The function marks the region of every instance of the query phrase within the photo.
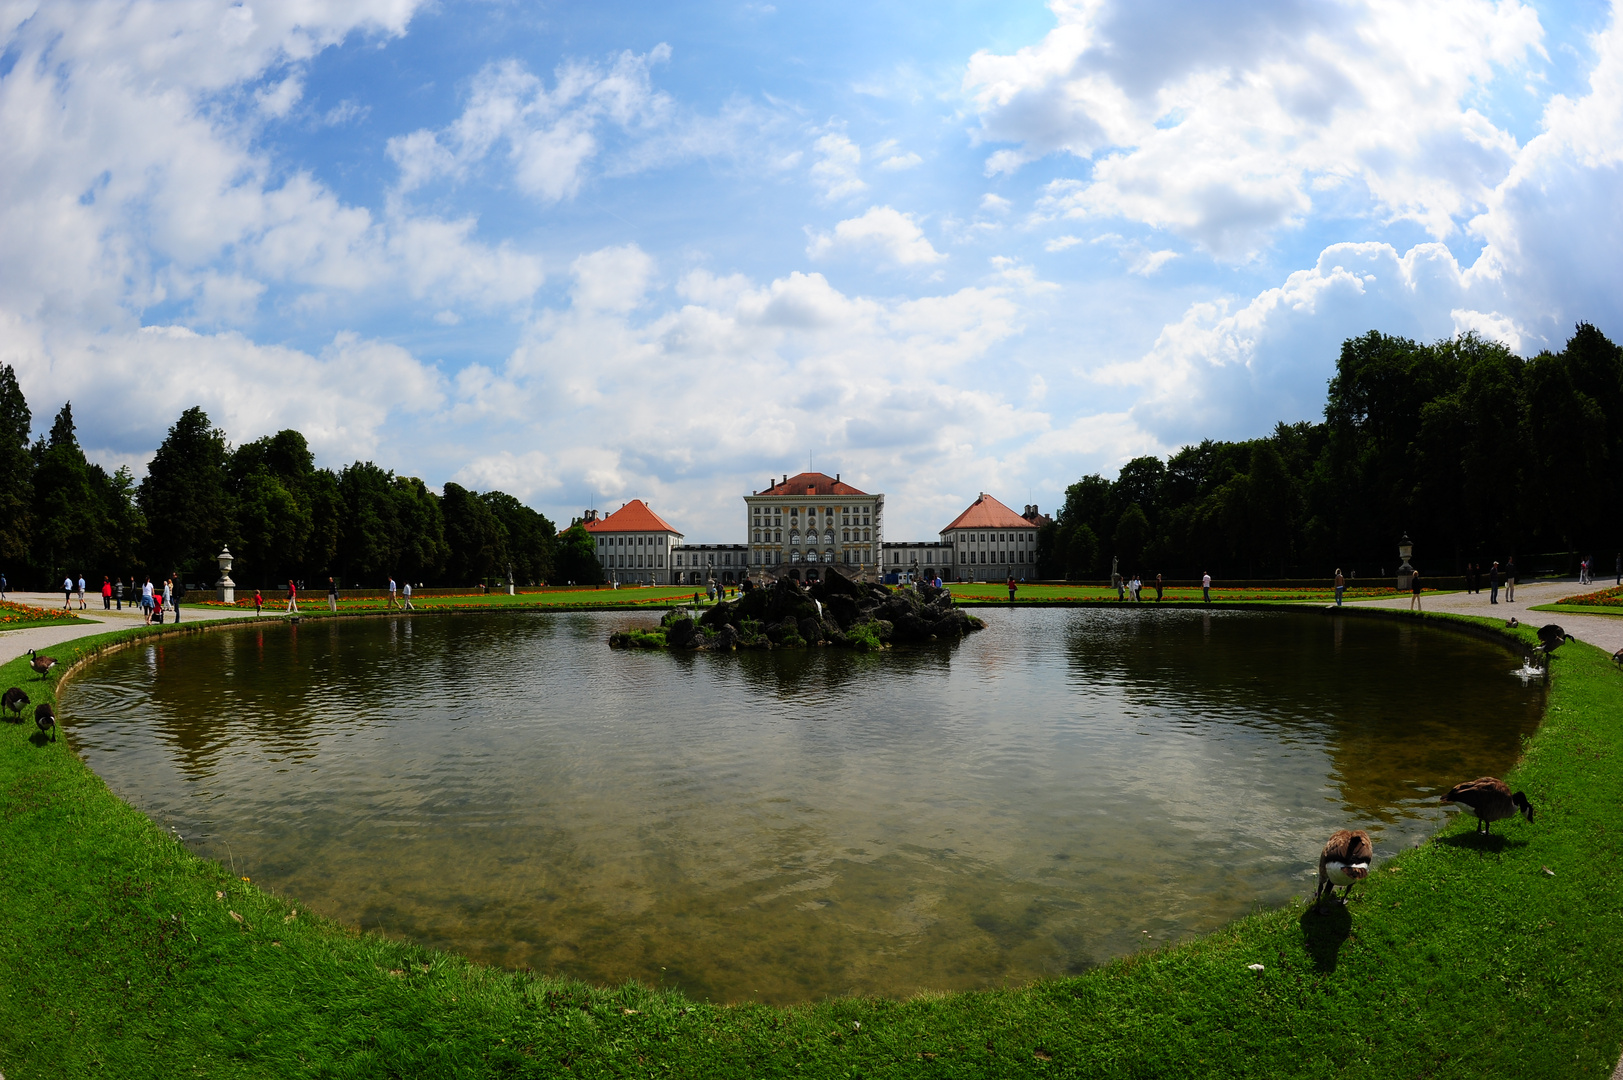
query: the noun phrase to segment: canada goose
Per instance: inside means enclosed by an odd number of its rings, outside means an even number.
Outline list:
[[[49,703],[40,703],[35,710],[35,721],[41,733],[50,732],[52,742],[56,742],[54,711]]]
[[[1519,627],[1519,619],[1513,617],[1508,620],[1507,625],[1509,629],[1515,629]]]
[[[1567,633],[1561,626],[1556,624],[1548,624],[1538,629],[1537,634],[1540,641],[1540,646],[1546,654],[1553,652],[1568,640],[1577,640]]]
[[[1333,834],[1326,843],[1319,858],[1318,885],[1314,900],[1314,908],[1322,914],[1324,897],[1333,897],[1336,885],[1346,886],[1340,901],[1344,904],[1354,884],[1367,878],[1373,854],[1372,843],[1366,831],[1339,830]]]
[[[19,688],[11,687],[0,696],[0,704],[6,711],[10,712],[20,720],[21,710],[31,702],[29,696]]]
[[[29,649],[32,667],[39,677],[46,677],[50,671],[58,662],[55,658],[37,654],[35,650]]]
[[[1451,788],[1440,800],[1444,803],[1456,803],[1472,808],[1478,819],[1478,831],[1491,832],[1491,822],[1512,817],[1519,812],[1531,823],[1534,819],[1534,809],[1523,792],[1511,793],[1505,782],[1493,777],[1483,777],[1476,780],[1462,783]]]
[[[1623,649],[1620,649],[1613,653],[1612,656],[1613,662],[1623,667]]]

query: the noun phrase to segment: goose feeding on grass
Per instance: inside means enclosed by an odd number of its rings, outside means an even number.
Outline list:
[[[46,677],[50,671],[59,662],[54,658],[38,654],[35,650],[30,649],[29,653],[31,666],[39,677]]]
[[[1328,839],[1320,855],[1318,873],[1318,886],[1314,900],[1314,909],[1322,913],[1324,898],[1334,896],[1335,886],[1345,886],[1341,901],[1345,905],[1353,885],[1367,878],[1373,854],[1372,842],[1366,831],[1339,830]]]
[[[42,703],[35,708],[35,722],[41,733],[50,732],[52,742],[56,741],[55,729],[56,725],[53,707],[48,703]]]
[[[15,716],[20,720],[22,709],[32,702],[29,696],[18,687],[10,687],[0,697],[0,706]]]
[[[1464,805],[1473,810],[1478,819],[1477,831],[1491,832],[1491,822],[1512,817],[1519,812],[1531,823],[1534,819],[1534,809],[1523,792],[1512,793],[1504,782],[1494,777],[1483,777],[1476,780],[1462,783],[1453,787],[1441,798],[1442,802]]]

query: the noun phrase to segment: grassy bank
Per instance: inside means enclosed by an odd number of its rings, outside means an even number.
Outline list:
[[[1623,830],[1615,819],[1623,796],[1623,677],[1600,651],[1576,644],[1554,654],[1550,709],[1514,778],[1539,808],[1536,823],[1504,822],[1485,840],[1459,821],[1426,845],[1383,862],[1347,912],[1304,916],[1301,906],[1258,914],[1190,944],[1139,955],[1082,976],[1021,989],[892,1000],[836,1000],[787,1009],[714,1006],[632,986],[599,990],[534,974],[504,972],[331,924],[196,857],[109,791],[62,743],[42,742],[31,725],[0,724],[0,1030],[0,1070],[11,1080],[53,1077],[909,1076],[1606,1077],[1623,1042]],[[0,669],[0,686],[23,685],[40,700],[47,686],[15,662]],[[54,651],[66,660],[143,630],[91,638]]]

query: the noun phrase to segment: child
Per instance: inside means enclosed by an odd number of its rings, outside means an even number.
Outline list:
[[[253,598],[254,606],[256,617],[260,616],[263,603],[263,598],[260,590],[256,588]]]

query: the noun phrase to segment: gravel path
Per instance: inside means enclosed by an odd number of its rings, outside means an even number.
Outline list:
[[[1490,604],[1490,592],[1423,595],[1422,602],[1426,610],[1507,619],[1514,617],[1524,623],[1537,626],[1556,622],[1578,640],[1598,646],[1611,654],[1623,647],[1623,608],[1618,616],[1529,612],[1531,607],[1553,603],[1564,597],[1590,592],[1605,587],[1604,580],[1598,585],[1581,586],[1572,578],[1517,586],[1515,603],[1508,602],[1501,588],[1498,604]],[[1388,599],[1358,601],[1358,605],[1406,610],[1411,602],[1408,597],[1395,597]]]
[[[0,664],[25,655],[31,650],[45,651],[64,642],[130,626],[142,625],[141,611],[126,603],[122,611],[102,609],[100,595],[92,597],[87,590],[85,611],[79,612],[77,598],[73,604],[73,613],[92,623],[27,628],[0,632]],[[183,621],[234,617],[241,613],[229,609],[200,607],[182,602],[181,617]],[[17,592],[7,592],[7,599],[39,607],[61,607],[61,593],[46,594]]]

